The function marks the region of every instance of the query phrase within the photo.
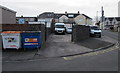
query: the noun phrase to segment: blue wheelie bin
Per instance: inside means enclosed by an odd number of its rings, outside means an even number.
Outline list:
[[[22,48],[25,49],[39,49],[41,46],[41,31],[24,31],[21,33],[22,43]]]

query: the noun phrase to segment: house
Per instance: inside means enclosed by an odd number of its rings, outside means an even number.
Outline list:
[[[74,18],[75,23],[79,25],[85,24],[92,25],[92,18],[91,18],[84,14],[82,14],[78,15],[78,16]]]
[[[20,16],[22,17],[16,17],[16,24],[28,24],[30,22],[37,22],[37,17],[26,17]]]
[[[66,24],[92,24],[92,18],[91,18],[84,14],[80,14],[79,12],[77,13],[69,13],[65,12],[65,14],[61,14],[61,17],[60,14],[58,20],[59,18],[59,22],[62,22]]]
[[[59,21],[62,22],[65,16],[66,19],[66,17],[64,13],[54,13],[54,19],[55,23],[58,23]],[[62,16],[63,16],[63,17],[62,18]],[[59,20],[59,18],[60,18],[60,19]]]
[[[52,12],[45,12],[41,14],[38,16],[38,22],[44,22],[49,29],[51,26],[51,24],[54,18],[54,13]]]
[[[76,17],[81,14],[77,13],[66,13],[66,15],[68,18],[68,23],[71,24],[76,24],[75,21],[75,17]]]
[[[15,24],[16,22],[16,11],[14,11],[5,7],[0,5],[0,24]]]
[[[67,27],[72,27],[72,24],[79,24],[77,25],[82,24],[92,24],[92,18],[91,18],[84,14],[80,14],[78,10],[78,13],[70,13],[64,12],[66,13],[58,14],[58,13],[54,15],[55,22],[60,22],[65,23]]]
[[[106,25],[114,25],[120,22],[120,17],[106,17],[104,23]]]
[[[65,23],[66,28],[67,27],[71,27],[74,22],[75,25],[74,20],[74,18],[78,15],[80,14],[78,13],[70,13],[64,12],[66,13],[55,13],[54,16],[55,23],[60,22]]]
[[[108,28],[116,26],[116,24],[120,23],[120,17],[106,17],[104,23],[104,29],[110,29]]]
[[[70,25],[71,21],[73,23],[75,17],[79,15],[79,13],[70,13],[64,12],[66,13],[54,13],[54,18],[55,22],[62,22],[67,24],[68,22]]]
[[[68,18],[69,19],[66,15],[61,15],[63,16],[59,17],[59,22],[63,22],[61,23],[65,22],[68,22]]]
[[[92,18],[91,18],[84,14],[80,14],[78,10],[78,13],[66,13],[68,12],[63,13],[59,13],[49,12],[45,12],[39,15],[38,18],[38,22],[46,22],[47,24],[47,26],[51,27],[51,25],[52,21],[53,23],[57,23],[61,22],[66,24],[68,26],[72,26],[72,24],[92,24]],[[53,28],[55,26],[53,25],[52,25]]]

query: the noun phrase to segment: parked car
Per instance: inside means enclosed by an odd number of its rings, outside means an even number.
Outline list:
[[[90,26],[90,36],[98,37],[101,38],[101,32],[102,32],[100,28],[97,26]]]
[[[63,23],[56,23],[55,26],[55,34],[65,34],[65,24]]]
[[[67,27],[66,29],[66,33],[72,33],[72,27]]]

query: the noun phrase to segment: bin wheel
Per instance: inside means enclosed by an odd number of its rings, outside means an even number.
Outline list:
[[[3,48],[5,49],[1,49],[4,51],[6,51],[6,48]]]
[[[26,51],[25,47],[23,50]]]

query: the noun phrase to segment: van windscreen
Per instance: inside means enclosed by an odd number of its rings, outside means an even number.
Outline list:
[[[54,27],[59,28],[64,28],[64,25],[57,25]]]

